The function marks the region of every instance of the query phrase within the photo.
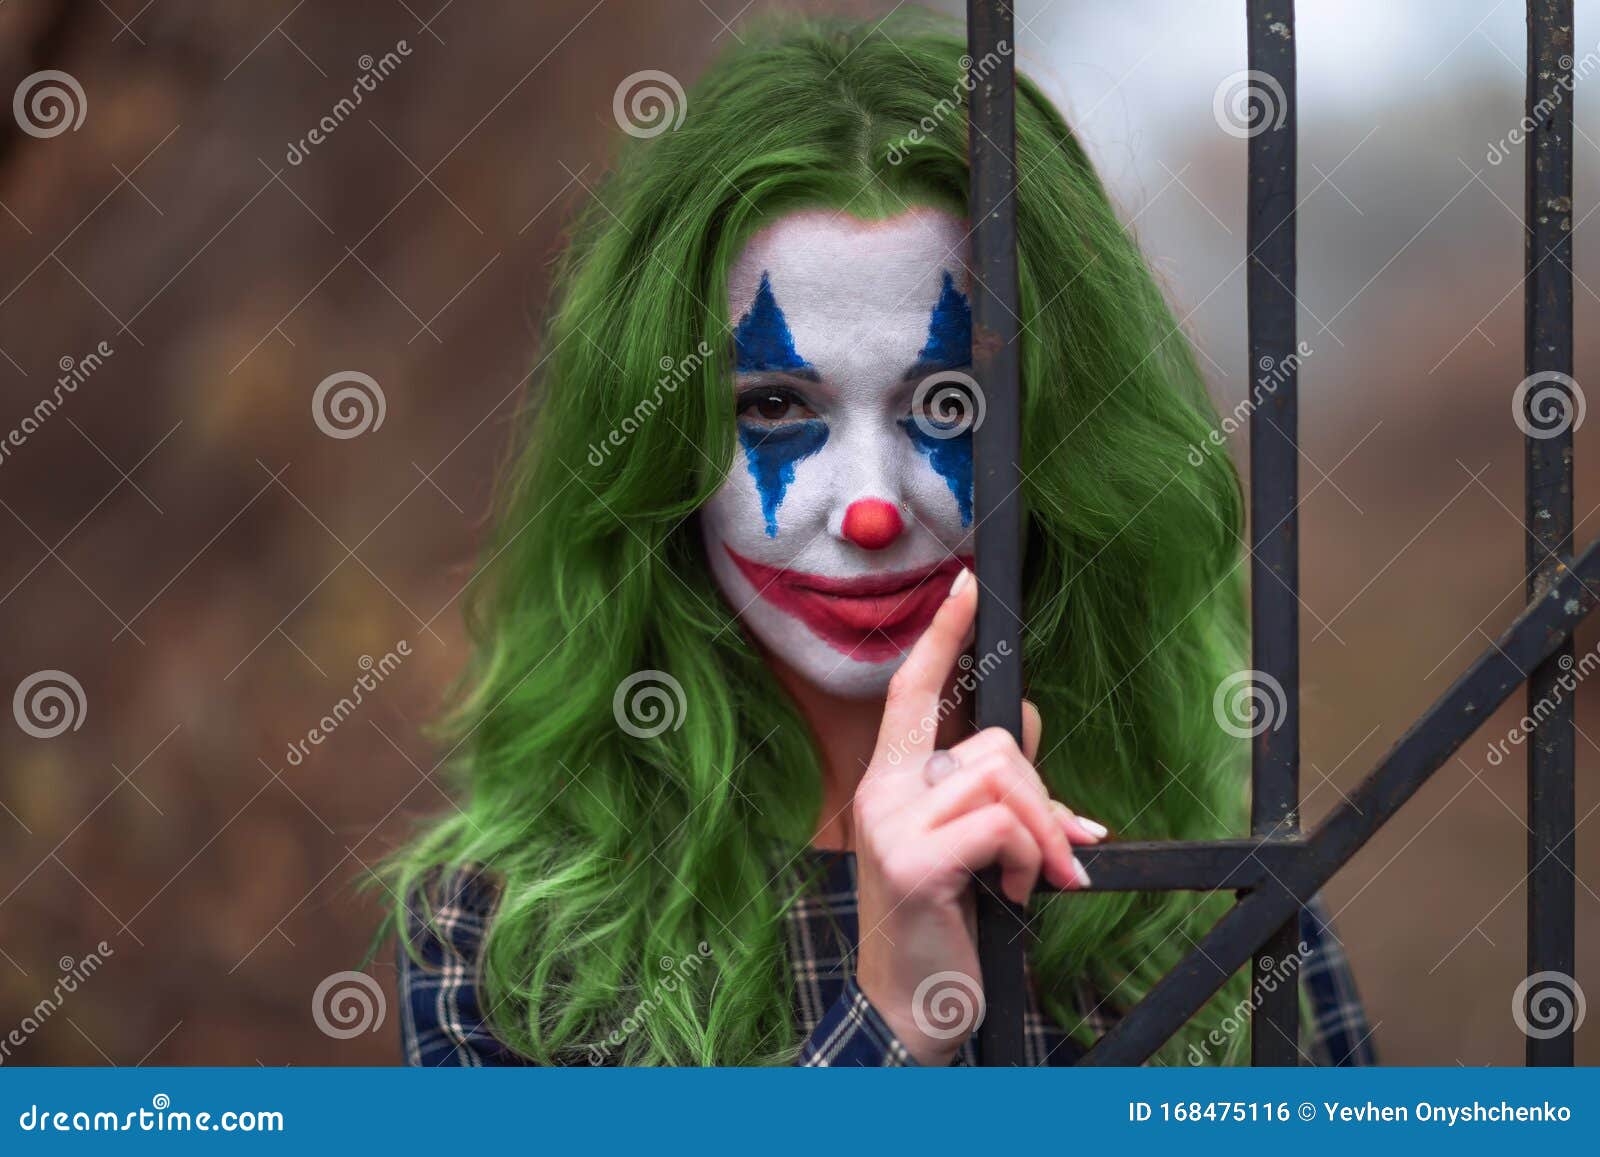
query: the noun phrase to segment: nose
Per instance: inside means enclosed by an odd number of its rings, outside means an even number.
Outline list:
[[[881,550],[892,544],[904,530],[904,523],[898,510],[893,504],[881,499],[870,498],[854,500],[845,510],[841,532],[847,540],[866,550]]]

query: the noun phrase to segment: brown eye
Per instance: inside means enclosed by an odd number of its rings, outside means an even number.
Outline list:
[[[780,394],[772,393],[764,396],[754,403],[755,412],[764,419],[771,421],[781,420],[787,415],[791,404],[788,398]]]
[[[739,417],[745,421],[765,425],[778,425],[816,418],[816,414],[801,395],[787,388],[768,386],[756,386],[741,392],[737,400]]]

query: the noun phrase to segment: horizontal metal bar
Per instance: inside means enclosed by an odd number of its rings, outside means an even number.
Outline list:
[[[1093,879],[1090,891],[1173,891],[1250,890],[1286,871],[1288,865],[1308,850],[1304,841],[1296,839],[1232,839],[1211,841],[1115,841],[1096,847],[1080,847],[1075,851]],[[1041,882],[1039,892],[1055,892],[1053,888]]]
[[[1307,854],[1288,861],[1274,879],[1244,896],[1179,964],[1161,980],[1086,1054],[1081,1063],[1099,1065],[1140,1064],[1199,1010],[1233,972],[1380,829],[1479,726],[1527,679],[1527,673],[1555,652],[1599,602],[1594,589],[1600,582],[1600,539],[1596,539],[1571,566],[1559,565],[1555,582],[1479,657],[1397,742],[1372,773],[1329,814],[1307,839]]]

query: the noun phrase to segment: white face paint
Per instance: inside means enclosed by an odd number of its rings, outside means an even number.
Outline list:
[[[755,637],[808,680],[838,695],[880,695],[909,648],[921,634],[971,550],[971,434],[935,421],[944,411],[912,413],[918,385],[939,369],[967,369],[970,362],[966,224],[951,214],[923,208],[877,222],[809,210],[788,215],[753,237],[731,270],[728,292],[738,354],[735,392],[740,436],[731,473],[701,513],[707,553],[721,591]]]

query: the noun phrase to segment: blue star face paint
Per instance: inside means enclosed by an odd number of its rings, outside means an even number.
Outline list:
[[[958,507],[963,528],[971,525],[973,505],[973,467],[971,430],[967,430],[949,438],[934,437],[913,420],[902,420],[902,427],[918,451],[926,457],[931,468],[944,479]]]
[[[735,368],[728,401],[736,415],[737,443],[725,449],[726,476],[700,514],[708,562],[725,599],[755,639],[803,677],[839,695],[879,695],[971,553],[971,435],[942,439],[912,422],[912,396],[925,374],[969,364],[971,340],[965,222],[951,214],[919,208],[884,220],[868,221],[831,211],[801,211],[778,219],[752,237],[729,271],[728,298]]]
[[[739,423],[739,439],[745,453],[748,470],[754,479],[760,499],[766,534],[775,538],[778,532],[777,512],[788,486],[794,481],[797,463],[821,450],[828,438],[828,426],[820,420],[809,419],[777,427],[767,427],[743,422]]]
[[[956,288],[952,274],[946,271],[943,276],[940,295],[930,315],[927,339],[912,373],[921,376],[944,369],[964,367],[971,364],[971,343],[972,323],[970,307],[967,296]]]
[[[769,273],[763,272],[754,302],[735,329],[736,372],[740,374],[769,371],[801,371],[809,368],[796,350],[794,340],[782,310],[778,306],[773,293]]]

